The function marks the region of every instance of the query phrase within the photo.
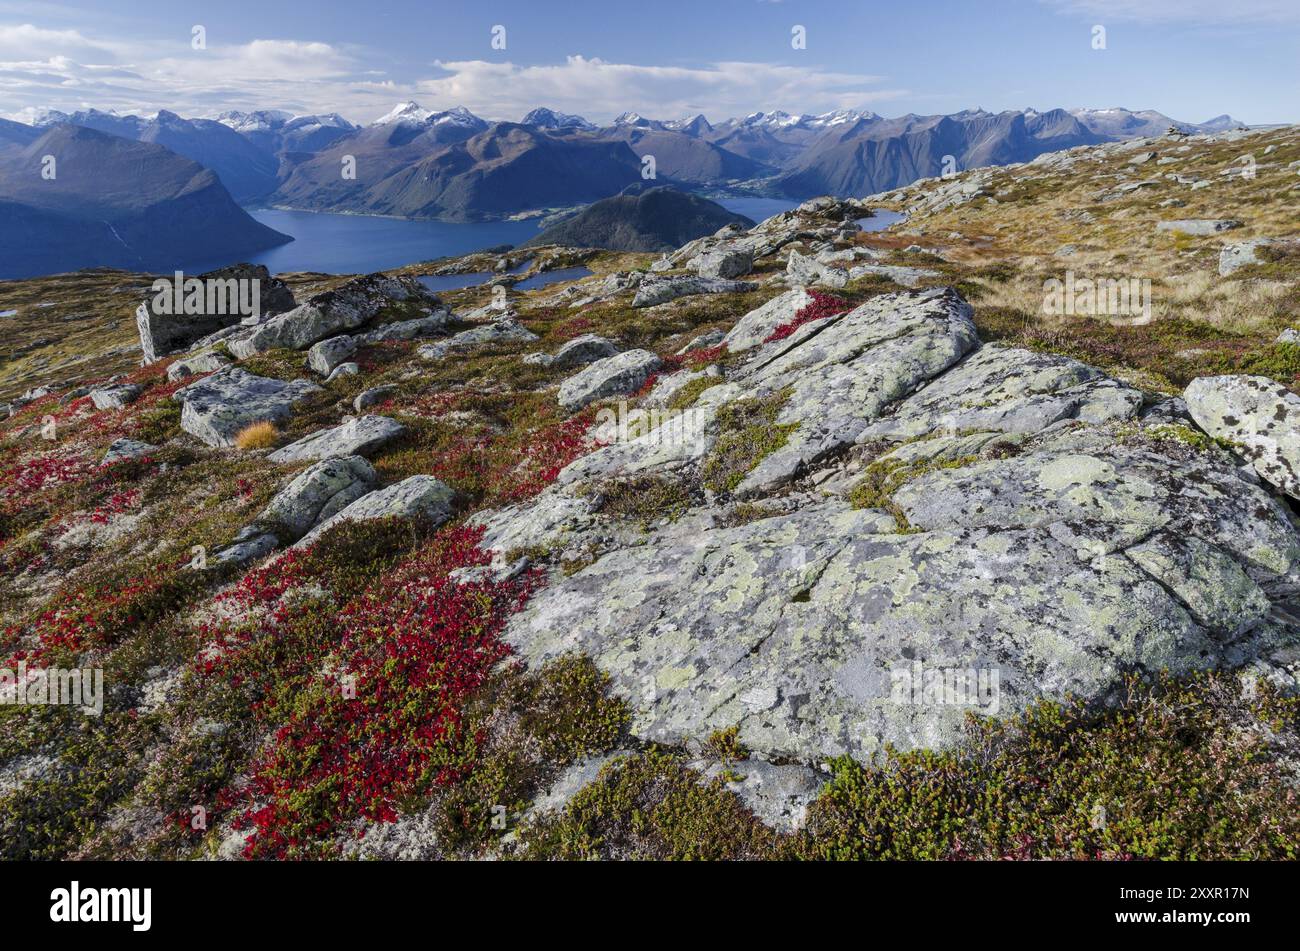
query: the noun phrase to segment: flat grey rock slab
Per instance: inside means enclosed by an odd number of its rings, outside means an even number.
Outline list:
[[[136,384],[123,384],[91,390],[88,395],[98,410],[121,409],[135,402],[143,391],[142,387]]]
[[[178,389],[172,397],[183,404],[181,427],[211,447],[234,446],[237,434],[251,424],[263,421],[281,424],[291,416],[295,404],[321,390],[319,386],[307,380],[283,381],[254,375],[235,365]]]
[[[140,458],[157,451],[158,447],[146,442],[125,438],[120,438],[111,443],[101,461],[101,465],[106,465],[125,460]]]
[[[445,340],[420,346],[415,353],[423,359],[430,360],[440,360],[457,351],[495,343],[518,342],[531,342],[540,338],[513,319],[504,318],[499,320],[463,331]]]
[[[1178,232],[1194,236],[1208,236],[1241,227],[1243,222],[1233,219],[1183,219],[1170,221],[1158,222],[1157,227],[1158,231]]]
[[[661,277],[648,277],[642,281],[631,305],[636,308],[662,304],[686,296],[726,293],[744,293],[755,289],[759,286],[754,283],[716,278],[693,276],[665,276]]]
[[[402,424],[388,417],[376,415],[367,415],[347,420],[335,427],[318,431],[279,449],[267,456],[270,461],[282,464],[318,460],[339,456],[367,456],[406,431]]]

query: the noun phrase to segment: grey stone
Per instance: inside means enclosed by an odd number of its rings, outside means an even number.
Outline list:
[[[198,374],[213,372],[231,364],[230,360],[219,353],[207,351],[178,359],[167,367],[167,378],[173,382]]]
[[[267,457],[269,461],[284,464],[342,456],[364,456],[372,453],[393,439],[405,432],[405,426],[388,417],[375,415],[367,415],[359,418],[349,419],[337,426],[315,432],[275,451]]]
[[[259,325],[247,336],[230,340],[227,347],[239,360],[273,348],[303,349],[320,340],[359,328],[370,321],[385,307],[393,303],[411,300],[431,302],[435,300],[417,279],[410,277],[392,277],[382,274],[373,274],[350,281],[333,290],[316,295],[304,303]]]
[[[395,384],[386,384],[367,389],[358,395],[354,400],[353,405],[355,410],[360,413],[367,409],[378,405],[384,402],[397,392],[398,388]]]
[[[357,335],[357,341],[367,344],[388,341],[402,341],[439,335],[445,332],[452,318],[451,310],[441,308],[426,316],[384,324]]]
[[[144,389],[136,384],[123,384],[99,389],[90,390],[89,395],[96,408],[100,410],[121,409],[136,401]]]
[[[294,404],[319,391],[320,387],[306,380],[287,382],[253,375],[239,367],[232,366],[178,389],[172,398],[183,403],[181,427],[210,446],[232,446],[239,432],[253,423],[264,421],[281,424],[291,416]]]
[[[157,451],[158,447],[146,442],[125,438],[120,438],[111,443],[101,461],[101,465],[107,465],[124,460],[140,458]]]
[[[1237,445],[1262,478],[1294,498],[1300,498],[1300,399],[1285,387],[1265,377],[1235,375],[1195,378],[1186,389],[1183,397],[1195,422],[1211,436],[1228,440]]]
[[[739,352],[758,346],[779,326],[793,321],[800,310],[812,303],[813,298],[804,287],[797,287],[770,300],[741,318],[723,338],[722,342],[730,352]]]
[[[227,283],[233,281],[257,281],[260,314],[268,317],[295,307],[293,295],[283,282],[271,276],[264,265],[237,264],[194,276],[205,285],[204,314],[169,314],[157,305],[158,293],[151,292],[135,311],[144,363],[152,363],[168,353],[185,347],[216,332],[238,327],[244,315],[238,312],[236,305],[240,299],[238,286]],[[209,305],[206,294],[207,282],[222,282],[210,285],[219,293]]]
[[[694,276],[664,276],[662,277],[648,277],[642,281],[632,302],[632,306],[637,308],[658,305],[683,297],[705,294],[738,293],[748,292],[757,288],[757,284],[740,281]]]
[[[322,521],[297,543],[295,547],[307,546],[321,535],[342,522],[371,520],[390,517],[412,518],[421,517],[428,520],[433,528],[444,524],[452,515],[453,490],[441,481],[429,475],[415,475],[393,485],[363,495],[329,518]]]
[[[254,524],[277,537],[280,543],[299,539],[319,523],[326,521],[372,490],[376,481],[376,473],[367,461],[358,456],[325,459],[314,464],[293,478],[273,498]]]
[[[317,342],[307,350],[307,362],[310,369],[323,376],[328,376],[335,368],[353,354],[358,349],[358,342],[355,337],[345,334]]]
[[[596,361],[562,383],[558,395],[560,405],[568,412],[574,412],[597,400],[616,395],[624,395],[632,393],[639,389],[662,362],[656,354],[642,349],[628,351]]]
[[[688,264],[689,268],[701,277],[729,279],[740,277],[749,273],[753,266],[753,253],[745,247],[723,246],[705,252],[699,255]]]
[[[446,340],[420,346],[417,350],[417,355],[426,360],[441,360],[456,351],[491,344],[513,342],[527,343],[539,339],[537,335],[528,330],[512,318],[507,317],[463,331]]]
[[[675,353],[680,356],[700,350],[713,348],[722,344],[727,336],[727,332],[720,330],[712,330],[696,336]]]
[[[617,348],[610,340],[595,334],[585,334],[565,342],[553,355],[550,365],[559,368],[567,368],[585,365],[601,359],[613,356],[619,352]]]
[[[344,376],[355,376],[361,373],[360,367],[357,363],[348,361],[340,364],[334,368],[326,378],[327,383]]]
[[[1218,271],[1221,276],[1228,276],[1243,267],[1259,262],[1258,249],[1272,243],[1269,239],[1256,239],[1236,244],[1225,245],[1220,252]]]

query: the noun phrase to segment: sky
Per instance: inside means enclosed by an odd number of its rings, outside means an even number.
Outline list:
[[[369,122],[408,99],[432,110],[462,105],[487,119],[515,119],[539,105],[605,122],[625,110],[664,120],[702,113],[714,120],[761,111],[816,113],[837,109],[867,109],[886,116],[1055,107],[1155,109],[1181,121],[1200,121],[1225,113],[1251,124],[1300,121],[1300,0],[845,0],[461,0],[310,0],[121,0],[0,2],[0,115],[23,121],[37,110],[94,108],[150,114],[162,107],[189,117],[269,107],[300,113],[337,112],[355,122]]]

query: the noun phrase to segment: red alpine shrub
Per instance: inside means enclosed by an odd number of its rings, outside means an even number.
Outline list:
[[[786,339],[798,329],[807,323],[846,312],[852,309],[852,305],[848,302],[828,294],[816,291],[808,291],[813,300],[798,311],[792,320],[777,326],[763,342],[767,343]]]

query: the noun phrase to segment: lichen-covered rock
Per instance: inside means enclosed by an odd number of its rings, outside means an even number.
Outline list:
[[[734,490],[741,497],[772,490],[826,456],[861,439],[869,424],[890,406],[948,368],[979,344],[968,304],[952,291],[938,289],[921,293],[874,298],[846,314],[807,325],[788,338],[767,345],[731,381],[756,395],[784,392],[787,396],[775,424],[793,427],[782,445],[763,459]]]
[[[357,455],[320,461],[297,475],[275,495],[255,523],[273,533],[281,543],[299,539],[318,523],[326,521],[372,490],[376,481],[375,471],[366,460]]]
[[[146,442],[125,438],[119,438],[110,444],[101,461],[101,465],[106,465],[125,460],[140,458],[157,451],[158,447]]]
[[[596,334],[583,334],[564,343],[553,355],[550,365],[557,368],[567,368],[586,365],[598,360],[613,356],[618,353],[617,347],[609,340]]]
[[[254,375],[235,365],[176,390],[172,398],[183,403],[181,427],[210,446],[232,446],[239,432],[253,423],[264,421],[283,423],[291,416],[294,404],[319,391],[320,387],[306,380],[283,381]]]
[[[418,338],[435,336],[445,332],[452,319],[452,312],[444,307],[435,310],[426,316],[403,321],[397,321],[381,325],[355,336],[360,343],[369,344],[386,341],[412,340]]]
[[[177,360],[168,366],[167,375],[169,381],[175,382],[197,374],[214,372],[230,365],[230,360],[223,355],[212,351],[206,351]]]
[[[337,456],[369,455],[404,432],[406,427],[387,416],[367,415],[358,418],[350,418],[336,426],[313,433],[275,451],[266,458],[273,462],[283,464],[312,460],[319,460]]]
[[[121,384],[92,390],[88,394],[97,410],[121,409],[134,402],[140,395],[144,388],[137,384]]]
[[[307,360],[309,368],[323,376],[329,376],[337,366],[347,360],[356,350],[359,344],[355,337],[344,334],[314,343],[307,351]]]
[[[409,277],[392,277],[382,274],[372,274],[351,281],[333,290],[316,295],[304,303],[259,325],[249,335],[229,340],[228,348],[239,360],[273,348],[303,349],[320,340],[359,328],[371,320],[386,306],[395,302],[414,300],[432,303],[436,301],[417,279]]]
[[[792,249],[788,255],[786,275],[789,282],[798,286],[817,285],[835,288],[844,287],[850,279],[848,271],[841,267],[819,261],[812,257],[803,255]]]
[[[792,322],[799,311],[813,302],[813,298],[804,287],[800,286],[781,294],[742,317],[721,340],[730,352],[739,352],[758,346],[780,326]]]
[[[723,245],[702,253],[689,262],[688,267],[700,277],[729,279],[741,277],[749,273],[753,267],[753,254],[751,250],[741,246]]]
[[[1270,379],[1256,376],[1226,375],[1194,379],[1185,390],[1184,399],[1193,418],[1200,427],[1212,436],[1237,443],[1261,477],[1292,497],[1300,498],[1300,398]]]
[[[426,360],[441,360],[455,351],[493,343],[516,342],[532,342],[540,338],[513,319],[506,317],[464,331],[437,343],[423,345],[416,350],[417,355]]]
[[[296,548],[308,545],[325,532],[344,521],[364,521],[392,517],[410,518],[421,517],[429,521],[431,527],[437,527],[451,518],[454,491],[444,483],[430,475],[415,475],[393,485],[363,495],[329,518],[322,521],[297,543]]]
[[[359,413],[369,408],[379,405],[393,396],[399,390],[395,384],[386,384],[370,388],[357,395],[353,402],[354,409]]]
[[[639,389],[662,362],[656,354],[642,349],[628,351],[591,363],[578,373],[565,380],[560,387],[558,397],[560,405],[568,412],[574,412],[597,400],[616,395],[630,394]]]
[[[758,285],[754,283],[716,278],[693,276],[648,277],[641,282],[631,306],[638,308],[663,304],[681,297],[704,294],[741,293],[756,289]]]
[[[1177,220],[1157,222],[1157,231],[1166,232],[1177,232],[1193,236],[1208,236],[1241,227],[1243,222],[1233,219],[1182,219]]]
[[[1218,273],[1222,276],[1228,276],[1240,269],[1259,262],[1258,249],[1273,243],[1268,239],[1261,238],[1238,243],[1225,245],[1220,252],[1218,267]]]

